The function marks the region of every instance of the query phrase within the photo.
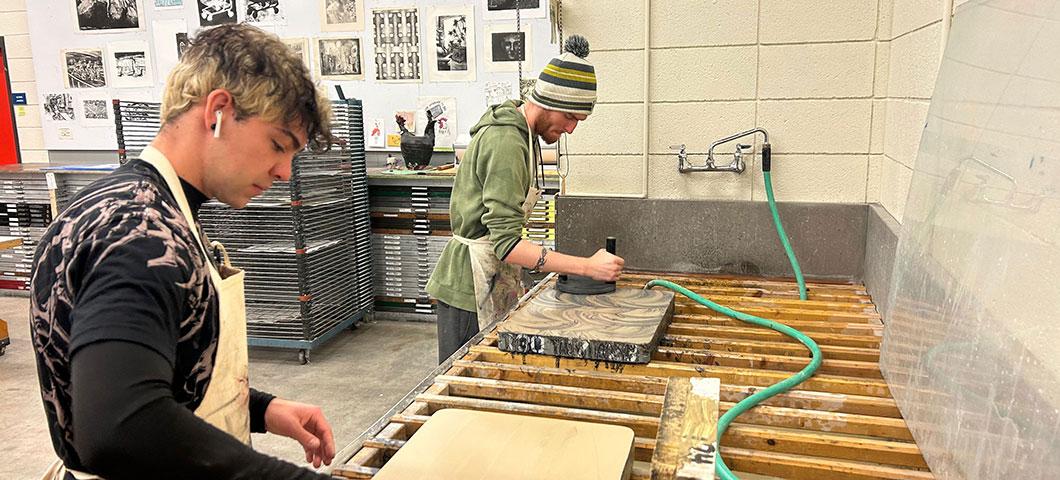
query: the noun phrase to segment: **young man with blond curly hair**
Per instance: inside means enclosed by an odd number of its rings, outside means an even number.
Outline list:
[[[140,156],[80,192],[46,232],[37,248],[31,286],[31,325],[43,401],[58,461],[44,478],[58,480],[146,478],[217,479],[300,479],[331,478],[254,451],[249,445],[251,432],[269,432],[297,439],[313,466],[330,463],[335,453],[331,428],[318,407],[283,400],[249,388],[242,272],[217,259],[196,218],[199,207],[211,197],[239,209],[277,181],[288,181],[294,156],[305,148],[324,150],[331,144],[329,104],[312,82],[304,63],[275,36],[246,25],[225,25],[200,33],[168,77],[162,104],[160,132]]]

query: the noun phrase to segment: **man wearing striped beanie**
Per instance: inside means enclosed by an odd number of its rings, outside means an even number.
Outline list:
[[[521,238],[523,227],[540,194],[543,180],[540,167],[540,139],[549,144],[555,143],[563,133],[571,133],[592,111],[596,101],[596,78],[594,68],[586,59],[589,52],[588,42],[580,36],[572,36],[565,44],[565,52],[552,60],[543,70],[527,103],[514,100],[491,106],[471,131],[472,139],[462,159],[451,194],[450,211],[453,238],[444,249],[427,286],[427,292],[438,300],[437,317],[439,363],[448,358],[485,326],[502,317],[515,305],[522,294],[520,279],[522,267],[541,272],[555,272],[589,277],[602,281],[615,281],[621,272],[624,260],[601,249],[590,258],[565,255]]]

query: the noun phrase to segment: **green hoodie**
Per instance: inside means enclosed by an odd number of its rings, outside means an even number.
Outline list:
[[[474,240],[488,234],[496,255],[503,261],[520,241],[524,222],[523,206],[530,180],[528,127],[525,117],[517,109],[523,102],[513,100],[489,108],[470,132],[472,139],[463,157],[454,181],[450,207],[450,214],[453,234]],[[427,292],[439,300],[453,307],[473,312],[477,311],[469,251],[468,247],[453,239],[448,242],[427,285]]]

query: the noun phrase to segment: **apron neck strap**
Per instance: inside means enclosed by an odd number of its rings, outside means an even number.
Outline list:
[[[206,262],[213,269],[213,263],[207,247],[200,233],[193,214],[184,192],[180,179],[168,158],[162,152],[151,146],[147,146],[141,154],[140,159],[151,165],[159,172],[171,193],[176,200],[180,210],[188,224],[198,245],[205,256]]]
[[[528,136],[528,152],[529,154],[528,163],[530,171],[530,178],[528,188],[536,187],[540,190],[543,174],[539,178],[539,155],[540,147],[539,143],[535,141],[534,135],[525,111],[525,102],[516,108],[522,115],[527,126]]]

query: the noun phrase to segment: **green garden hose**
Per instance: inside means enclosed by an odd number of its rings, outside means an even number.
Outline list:
[[[812,376],[822,363],[822,354],[816,342],[801,332],[786,325],[731,309],[713,302],[681,286],[667,280],[658,279],[649,281],[645,286],[646,289],[659,286],[667,288],[683,295],[717,312],[739,320],[768,328],[793,338],[803,344],[810,350],[812,358],[808,365],[794,375],[755,393],[736,404],[719,419],[717,429],[717,439],[720,448],[722,438],[728,427],[738,416],[766,399],[789,390]],[[767,142],[762,147],[763,168],[767,198],[776,229],[794,270],[798,284],[801,300],[806,300],[807,296],[804,278],[783,228],[775,204],[770,173],[770,146]],[[720,454],[717,457],[716,472],[722,480],[738,480],[724,462]]]

